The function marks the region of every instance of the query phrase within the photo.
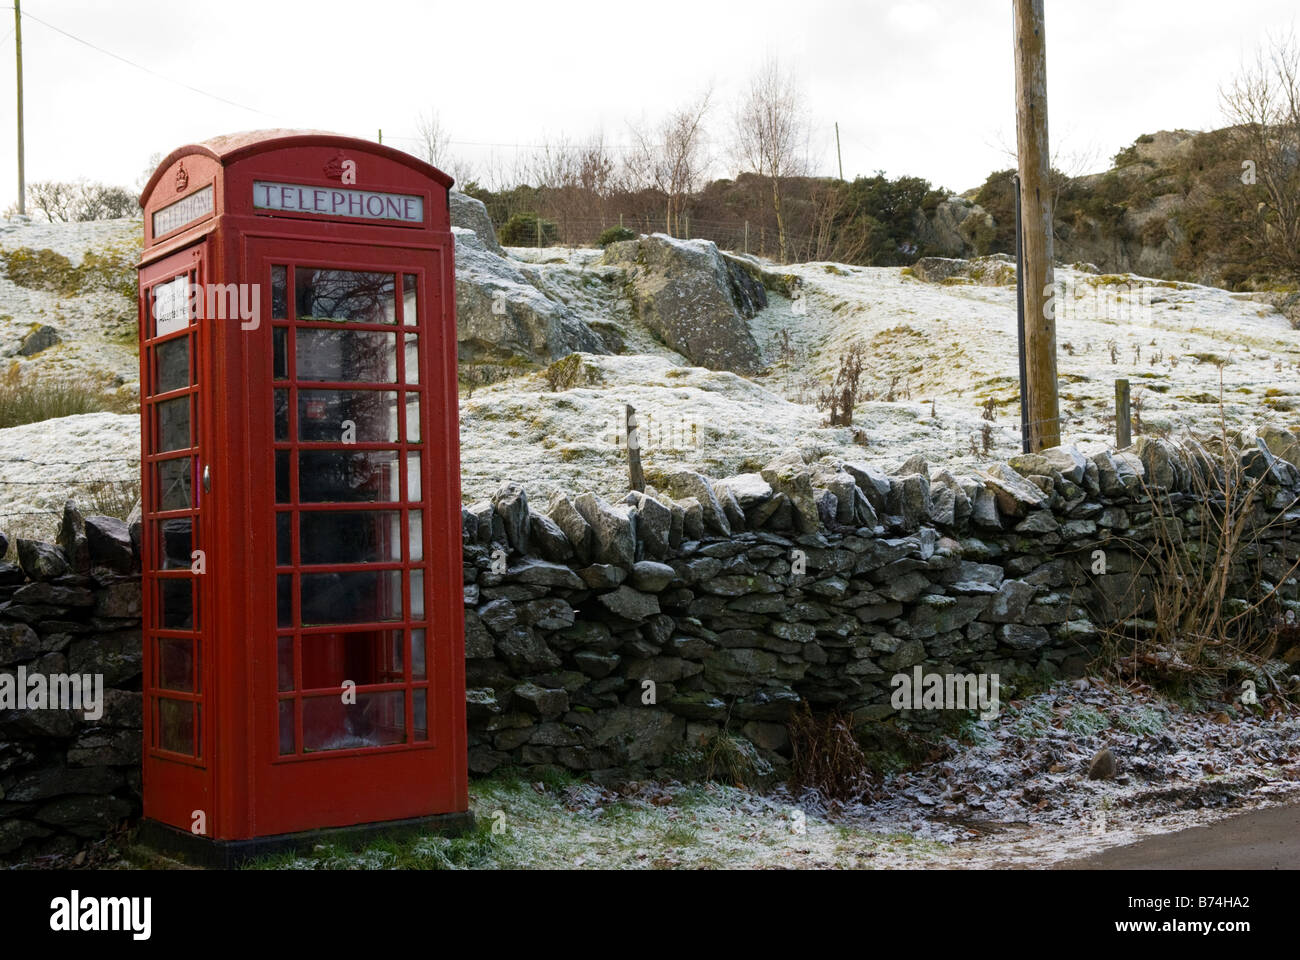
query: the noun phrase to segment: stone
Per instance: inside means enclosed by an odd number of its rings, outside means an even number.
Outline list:
[[[453,226],[457,331],[457,351],[463,377],[477,365],[511,366],[518,361],[549,362],[576,352],[603,354],[610,352],[606,344],[567,304],[542,292],[537,269],[496,253],[485,245],[474,230]]]
[[[23,339],[17,350],[17,355],[26,357],[30,357],[63,342],[57,330],[52,326],[40,324],[30,331]]]
[[[94,614],[98,617],[120,619],[141,617],[142,613],[142,600],[141,585],[138,577],[127,580],[121,580],[111,583],[97,591],[95,598]]]
[[[623,706],[602,712],[601,724],[594,734],[595,745],[614,749],[625,762],[657,764],[680,749],[684,741],[686,719],[667,710],[652,706]]]
[[[605,653],[595,650],[579,650],[573,654],[574,663],[581,672],[597,679],[607,676],[615,670],[621,661],[621,657],[614,653]]]
[[[589,564],[593,558],[594,536],[591,526],[579,511],[571,498],[561,492],[557,492],[552,497],[548,505],[547,513],[567,538],[574,551],[575,557],[580,564]]]
[[[494,640],[475,610],[465,610],[465,658],[490,658],[494,651]]]
[[[93,515],[85,518],[84,527],[90,562],[91,566],[102,567],[121,573],[132,573],[134,564],[134,553],[129,528],[125,522],[117,518],[99,515]]]
[[[614,588],[623,583],[627,576],[627,569],[609,564],[594,564],[578,571],[579,577],[588,588],[601,590]]]
[[[677,715],[693,721],[724,721],[727,715],[727,704],[715,694],[705,691],[691,691],[676,694],[664,704],[667,709]]]
[[[672,567],[662,563],[647,560],[635,563],[631,570],[630,582],[632,587],[643,592],[658,593],[668,586],[676,577],[676,572]]]
[[[868,500],[875,512],[879,513],[884,512],[891,487],[890,479],[885,473],[866,463],[846,461],[840,466],[851,475]]]
[[[1139,436],[1134,445],[1134,451],[1140,459],[1145,471],[1148,485],[1158,490],[1167,491],[1181,489],[1185,484],[1187,470],[1183,465],[1175,446],[1167,440],[1148,436]]]
[[[999,510],[1008,516],[1023,517],[1031,510],[1043,508],[1047,505],[1048,497],[1035,485],[1022,477],[1008,465],[1003,463],[995,463],[985,471],[984,476],[987,486],[994,495]]]
[[[477,610],[477,616],[484,625],[495,634],[499,636],[503,635],[518,622],[518,612],[513,602],[506,599],[497,599],[485,604]]]
[[[85,528],[85,518],[73,500],[69,499],[65,502],[55,542],[63,551],[72,569],[79,572],[88,572],[91,563]]]
[[[592,530],[594,543],[593,558],[596,562],[629,567],[635,561],[635,538],[632,519],[627,508],[613,505],[593,494],[589,493],[580,496],[575,502],[575,506]]]
[[[105,687],[125,686],[140,676],[142,668],[142,656],[141,635],[139,630],[120,630],[112,632],[83,637],[73,641],[68,650],[68,664],[70,672],[78,674],[102,674]]]
[[[1052,533],[1057,531],[1060,525],[1050,510],[1034,510],[1025,519],[1016,524],[1015,531],[1019,533]]]
[[[1031,626],[1014,623],[1007,623],[999,627],[998,636],[1001,643],[1013,649],[1026,651],[1039,649],[1047,644],[1050,638],[1046,629],[1041,626]]]
[[[18,538],[17,543],[17,550],[19,565],[25,574],[32,580],[51,580],[67,573],[70,569],[68,558],[60,548],[48,543]]]
[[[671,542],[673,514],[671,508],[655,497],[644,494],[639,494],[634,504],[637,511],[636,526],[637,535],[644,546],[646,554],[653,559],[662,560],[667,557],[672,546]]]
[[[607,245],[602,263],[627,270],[631,279],[633,308],[641,322],[658,334],[669,347],[687,357],[693,364],[752,376],[764,367],[761,354],[747,320],[767,304],[766,292],[752,271],[737,260],[724,257],[710,240],[676,240],[660,233]]]
[[[1057,446],[1035,453],[1021,454],[1011,458],[1007,463],[1022,476],[1059,474],[1065,479],[1076,484],[1082,484],[1085,475],[1087,460],[1077,449],[1071,446]]]
[[[575,612],[568,602],[558,597],[544,597],[524,603],[520,608],[520,618],[522,622],[543,630],[559,630],[574,624],[576,617]]]
[[[569,710],[569,696],[565,690],[544,688],[534,683],[528,682],[514,687],[512,691],[512,700],[520,710],[546,720],[558,718]]]
[[[507,568],[507,579],[521,583],[580,590],[586,586],[585,581],[568,566],[554,562],[526,557],[515,565]]]
[[[41,822],[60,827],[78,836],[87,837],[102,836],[132,813],[132,805],[125,800],[112,796],[85,795],[56,799],[38,809],[34,817]]]
[[[574,550],[564,532],[552,518],[544,514],[529,512],[529,541],[546,561],[562,562],[574,558]]]
[[[523,555],[528,552],[530,528],[527,496],[522,486],[513,482],[504,482],[492,496],[492,501],[495,512],[502,520],[508,545]]]
[[[450,190],[448,195],[451,226],[471,230],[487,250],[501,257],[507,256],[498,240],[485,204],[480,200],[469,196],[457,190]]]
[[[800,453],[792,448],[762,468],[761,477],[778,493],[784,495],[793,507],[798,529],[805,533],[817,532],[820,521],[820,515],[817,506],[810,473]]]
[[[611,612],[627,620],[638,622],[661,612],[658,600],[654,595],[641,592],[625,585],[611,592],[602,594],[597,599],[599,603]]]
[[[770,499],[774,493],[771,485],[758,473],[746,473],[715,481],[714,486],[715,492],[722,488],[730,492],[741,508],[746,513]]]
[[[666,487],[672,496],[683,500],[693,498],[699,503],[702,513],[702,518],[705,529],[719,534],[725,537],[731,535],[731,526],[724,510],[714,491],[710,480],[701,474],[693,471],[678,471],[668,477]]]
[[[1300,437],[1290,430],[1274,424],[1263,424],[1257,430],[1257,437],[1273,455],[1288,462],[1292,465],[1300,468]]]
[[[901,516],[905,530],[913,530],[929,522],[932,507],[929,476],[918,473],[910,473],[893,479],[886,509],[891,515]]]
[[[20,777],[5,793],[4,801],[14,803],[27,802],[71,794],[93,794],[110,793],[123,783],[121,773],[107,766],[81,767],[68,767],[60,764],[47,767]]]
[[[497,641],[496,648],[499,655],[505,661],[512,671],[527,673],[540,669],[555,668],[561,666],[561,660],[540,637],[529,627],[516,625],[507,629]]]
[[[1005,580],[1000,586],[998,592],[993,598],[988,610],[980,619],[996,623],[1009,623],[1020,618],[1038,589],[1024,580]]]
[[[1116,775],[1117,767],[1115,756],[1109,748],[1101,748],[1094,756],[1089,765],[1088,778],[1092,780],[1104,779],[1111,779]]]

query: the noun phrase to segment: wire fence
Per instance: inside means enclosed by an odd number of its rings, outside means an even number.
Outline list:
[[[0,503],[7,504],[19,501],[21,509],[0,510],[0,522],[17,520],[34,523],[33,519],[62,516],[63,506],[44,508],[37,504],[52,497],[78,500],[95,512],[124,515],[139,497],[140,484],[139,457],[89,458],[78,460],[46,459],[0,455]],[[52,473],[42,472],[51,468],[61,468]]]

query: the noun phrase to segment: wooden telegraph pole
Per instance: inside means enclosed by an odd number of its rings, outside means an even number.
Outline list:
[[[1050,169],[1046,85],[1044,18],[1044,0],[1012,0],[1015,40],[1016,115],[1024,261],[1024,332],[1026,359],[1027,407],[1031,450],[1037,451],[1060,444],[1060,432],[1057,381],[1052,199],[1049,184]]]
[[[17,161],[18,183],[17,211],[20,215],[25,214],[25,159],[23,109],[23,81],[22,58],[21,17],[20,0],[14,0],[16,58],[17,78]]]

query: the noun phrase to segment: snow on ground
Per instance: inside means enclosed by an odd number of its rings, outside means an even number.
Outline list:
[[[644,466],[649,477],[687,465],[718,475],[755,469],[791,445],[809,454],[860,458],[890,467],[919,452],[933,463],[969,468],[1019,452],[1015,287],[921,282],[909,270],[814,263],[766,268],[798,277],[801,287],[794,299],[775,294],[751,324],[770,369],[753,380],[691,366],[637,323],[622,284],[607,282],[619,268],[602,266],[597,248],[523,247],[509,250],[544,293],[567,304],[586,323],[616,331],[627,343],[626,355],[583,358],[592,381],[556,393],[534,372],[461,395],[462,483],[467,502],[488,496],[505,480],[521,480],[538,500],[557,487],[618,497],[626,490],[627,466],[619,425],[626,402],[641,416]],[[1114,379],[1127,376],[1144,430],[1161,433],[1214,428],[1222,379],[1225,416],[1231,426],[1271,421],[1300,426],[1300,337],[1273,307],[1213,288],[1059,268],[1058,340],[1064,438],[1088,451],[1112,442]],[[137,376],[132,346],[102,338],[103,294],[69,298],[21,288],[0,277],[0,326],[0,338],[40,321],[68,330],[67,341],[33,359],[50,370],[110,369],[129,383]],[[0,221],[0,246],[50,247],[72,258],[139,233],[138,221],[43,225]],[[869,359],[853,428],[825,428],[816,393],[832,376],[844,348],[864,343]],[[0,481],[0,500],[9,508],[36,498]],[[135,449],[137,428],[132,417],[116,421],[125,448]],[[71,434],[59,441],[71,459],[91,456]],[[782,331],[789,332],[789,352],[778,346]]]
[[[17,285],[0,271],[0,352],[11,354],[36,324],[53,326],[64,341],[31,358],[13,358],[24,365],[53,376],[81,377],[117,385],[138,381],[138,359],[134,342],[136,314],[133,304],[115,292],[91,289],[72,296]],[[0,219],[0,249],[12,251],[24,246],[33,250],[53,250],[78,266],[88,252],[119,251],[125,256],[137,255],[143,230],[139,218],[75,223],[28,223],[15,219]]]
[[[32,533],[47,539],[57,524],[65,500],[105,487],[124,489],[139,482],[139,416],[108,413],[93,413],[55,419],[0,430],[0,530],[11,536]]]

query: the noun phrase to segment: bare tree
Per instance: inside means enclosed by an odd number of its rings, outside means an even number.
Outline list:
[[[1247,65],[1220,94],[1223,112],[1231,125],[1231,142],[1240,155],[1242,185],[1256,187],[1260,193],[1254,225],[1245,241],[1258,263],[1300,278],[1300,49],[1293,35],[1272,37],[1256,51],[1254,63]]]
[[[734,127],[736,159],[744,166],[761,177],[766,175],[771,181],[773,211],[776,218],[780,259],[787,260],[787,244],[784,215],[781,204],[781,179],[805,173],[807,166],[808,123],[801,93],[795,75],[785,72],[776,56],[769,56],[754,75],[734,117]]]
[[[665,229],[672,236],[681,231],[681,222],[689,196],[700,186],[709,166],[704,125],[713,92],[709,87],[692,101],[667,116],[657,127],[650,131],[632,127],[636,145],[630,161],[637,179],[664,194],[666,199]]]
[[[430,164],[439,167],[449,159],[450,136],[442,123],[438,112],[432,109],[421,114],[417,120],[416,129],[418,142],[418,155]]]

